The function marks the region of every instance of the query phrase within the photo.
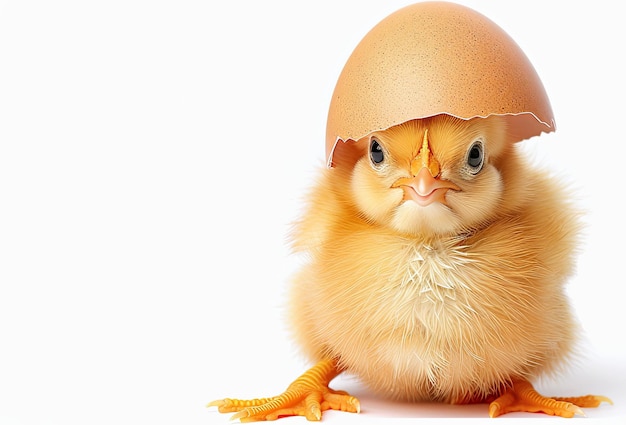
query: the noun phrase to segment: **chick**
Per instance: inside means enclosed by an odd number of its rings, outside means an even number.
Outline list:
[[[515,411],[539,412],[566,417],[582,414],[581,407],[595,407],[609,398],[598,396],[548,398],[537,394],[530,382],[540,375],[557,373],[571,356],[578,331],[563,285],[572,272],[579,228],[579,214],[569,202],[566,191],[556,180],[533,168],[508,139],[505,118],[496,116],[463,120],[445,114],[409,121],[343,146],[343,154],[335,159],[333,168],[325,169],[309,197],[308,209],[296,225],[293,243],[295,250],[308,253],[309,261],[293,280],[290,296],[290,316],[295,338],[315,365],[275,398],[251,400],[224,399],[208,403],[243,420],[265,420],[290,415],[302,415],[311,420],[321,420],[322,411],[329,409],[358,412],[361,404],[354,396],[328,388],[329,382],[340,373],[353,374],[381,397],[412,401],[438,401],[450,403],[489,403],[488,414],[492,417]]]

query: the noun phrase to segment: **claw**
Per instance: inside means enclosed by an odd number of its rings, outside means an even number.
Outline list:
[[[489,406],[489,408],[488,413],[490,418],[494,418],[498,416],[499,416],[501,407],[493,401]]]
[[[595,397],[598,401],[597,405],[593,406],[595,407],[599,406],[602,402],[606,402],[612,405],[614,404],[612,400],[608,397],[604,396],[592,396],[590,397]]]
[[[319,406],[311,406],[310,411],[310,415],[311,413],[312,417],[311,419],[318,421],[320,421],[322,416],[322,414],[321,410]],[[307,415],[307,419],[309,419],[309,415]]]
[[[246,409],[244,409],[231,416],[230,420],[233,421],[240,419],[249,417],[250,415],[249,411]]]
[[[218,407],[218,408],[224,405],[224,400],[215,400],[211,402],[209,402],[206,406],[207,408],[212,407]]]
[[[566,408],[575,415],[586,417],[586,415],[583,410],[579,407],[573,404],[572,404]]]

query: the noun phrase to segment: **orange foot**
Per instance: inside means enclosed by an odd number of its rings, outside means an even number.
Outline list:
[[[489,407],[489,414],[491,418],[510,412],[542,412],[546,414],[568,418],[578,415],[585,416],[581,407],[597,407],[603,402],[613,403],[608,397],[590,395],[579,397],[557,397],[551,398],[545,397],[536,392],[532,385],[526,381],[514,381],[513,386],[492,402]]]
[[[340,373],[334,360],[327,359],[321,361],[298,378],[290,385],[284,393],[275,397],[249,400],[227,399],[217,400],[209,403],[208,407],[217,406],[220,413],[237,412],[230,420],[239,419],[244,422],[267,420],[274,420],[282,416],[304,416],[311,421],[320,421],[323,412],[330,409],[356,413],[360,412],[360,404],[357,399],[342,391],[334,391],[328,387],[329,382]]]

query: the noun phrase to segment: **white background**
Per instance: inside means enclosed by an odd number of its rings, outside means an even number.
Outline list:
[[[298,262],[290,256],[285,237],[324,158],[325,117],[335,82],[350,52],[372,26],[408,1],[242,2],[176,1],[20,1],[0,1],[0,424],[227,424],[229,418],[203,406],[215,398],[269,396],[281,391],[308,366],[286,334],[285,287]],[[462,0],[495,21],[520,44],[539,72],[555,109],[558,132],[525,143],[536,160],[574,185],[581,206],[588,211],[586,236],[569,292],[582,325],[583,357],[566,375],[536,384],[547,395],[606,394],[617,403],[587,410],[588,420],[619,422],[626,418],[624,263],[624,168],[626,164],[624,126],[624,21],[610,1],[579,2]],[[348,378],[334,384],[361,396],[362,415],[327,412],[325,423],[408,421],[412,417],[485,419],[487,406],[400,405],[377,400]],[[497,421],[519,418],[562,421],[541,415],[510,414]],[[305,423],[304,418],[285,418],[280,423]]]

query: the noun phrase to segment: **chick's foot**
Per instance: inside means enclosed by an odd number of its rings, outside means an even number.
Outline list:
[[[490,417],[496,417],[506,413],[515,412],[541,412],[545,414],[570,418],[576,415],[584,416],[583,407],[597,407],[603,402],[613,403],[608,397],[590,395],[579,397],[556,397],[552,398],[543,396],[538,393],[528,381],[514,381],[512,387],[507,390],[499,397],[490,403],[489,410]]]
[[[298,378],[281,394],[274,397],[248,400],[228,399],[217,400],[209,403],[208,406],[217,406],[220,413],[237,412],[230,420],[239,419],[243,422],[274,420],[284,416],[304,416],[311,421],[320,421],[323,412],[329,409],[357,413],[361,410],[359,400],[345,392],[332,390],[328,386],[329,382],[340,373],[333,360],[322,360]]]

